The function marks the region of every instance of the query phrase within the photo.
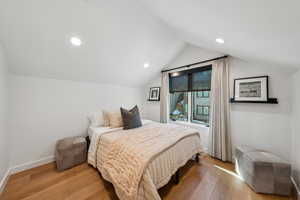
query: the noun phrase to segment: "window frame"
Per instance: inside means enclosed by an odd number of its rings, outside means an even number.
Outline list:
[[[178,92],[179,93],[187,93],[187,108],[188,106],[187,113],[187,121],[183,120],[177,120],[171,119],[171,113],[169,113],[169,116],[168,116],[171,121],[175,121],[186,122],[191,123],[200,124],[204,126],[209,127],[209,121],[208,123],[202,122],[204,121],[194,120],[193,117],[193,99],[192,93],[196,91],[192,91],[190,92]],[[208,107],[208,114],[207,114],[210,118],[210,106],[199,106],[202,107],[202,111],[203,111],[202,115],[206,115],[204,113],[204,107]],[[171,95],[169,101],[171,101],[171,97],[172,99]],[[197,106],[196,108],[196,113],[197,111]],[[205,91],[209,91],[211,90],[207,90]],[[174,93],[178,93],[176,92],[174,92]],[[210,97],[210,96],[211,95],[207,96]]]
[[[202,93],[199,97],[206,97],[206,95],[204,95],[204,92],[209,91],[207,98],[210,98],[211,94],[210,96],[211,87],[210,90],[204,89],[198,90],[193,89],[193,73],[201,72],[211,70],[212,72],[212,65],[210,64],[211,65],[206,65],[201,67],[195,68],[188,70],[181,71],[169,74],[169,92],[170,94],[175,93],[180,93],[178,92],[184,93],[186,92],[188,97],[187,106],[188,106],[187,121],[177,120],[179,121],[192,123],[204,125],[204,126],[209,127],[209,122],[207,123],[196,120],[193,120],[193,105],[194,101],[192,92],[203,92]],[[172,83],[171,78],[174,77],[179,77],[185,75],[189,76],[188,77],[188,87],[187,91],[183,90],[184,91],[172,91]],[[206,106],[202,106],[202,110],[204,113],[204,111],[203,107],[208,107],[208,116],[210,116],[210,106]],[[172,120],[170,117],[171,113],[169,113],[169,119]],[[171,98],[171,96],[169,100],[170,102]],[[198,93],[196,95],[198,96]]]
[[[208,123],[206,123],[198,120],[194,120],[193,118],[193,114],[194,114],[192,109],[194,102],[193,102],[194,100],[192,92],[188,92],[190,93],[191,102],[190,107],[191,107],[190,109],[190,113],[188,113],[188,115],[190,118],[189,122],[199,124],[201,124],[207,127],[209,127],[210,126],[208,121]],[[204,109],[203,109],[204,107],[208,107],[208,115],[210,119],[210,106],[199,106],[202,107],[202,112],[203,111],[202,115],[204,115]],[[201,98],[202,97],[205,97],[203,93],[202,94]],[[212,90],[205,90],[205,91],[209,91],[209,92]],[[198,105],[196,108],[196,112],[197,114],[197,109]],[[208,95],[208,98],[210,98],[210,95]],[[204,91],[201,91],[201,93],[202,92]]]
[[[206,71],[212,70],[212,65],[210,64],[211,65],[206,65],[201,67],[195,68],[188,70],[181,71],[172,73],[169,73],[169,93],[180,92],[192,92],[203,91],[208,91],[205,89],[201,90],[197,90],[193,89],[193,73],[201,72]],[[186,90],[178,91],[172,91],[172,77],[178,77],[183,76],[186,75],[188,76],[188,87],[187,91]]]
[[[196,106],[196,114],[198,115],[202,115],[203,113],[203,107],[205,106],[197,105]],[[201,112],[198,111],[202,110],[201,111]]]

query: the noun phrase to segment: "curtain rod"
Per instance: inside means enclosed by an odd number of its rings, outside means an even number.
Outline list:
[[[213,61],[221,59],[226,58],[229,56],[227,55],[219,57],[218,57],[211,59],[198,62],[182,66],[170,69],[162,70],[161,73],[170,71],[183,68],[187,68],[193,66],[193,65],[202,64],[204,63]]]

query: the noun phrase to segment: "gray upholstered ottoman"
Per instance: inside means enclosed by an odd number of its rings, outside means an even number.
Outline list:
[[[255,192],[260,193],[272,194],[283,195],[290,195],[291,189],[291,182],[290,178],[291,174],[291,165],[279,157],[269,152],[264,151],[255,149],[248,146],[241,146],[236,148],[236,170],[239,174],[245,181]]]
[[[58,141],[56,145],[55,155],[57,168],[60,171],[67,169],[82,163],[86,161],[87,157],[87,143],[85,138],[83,137],[70,137]]]

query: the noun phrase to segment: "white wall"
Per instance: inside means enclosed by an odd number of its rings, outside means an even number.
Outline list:
[[[298,71],[293,77],[293,105],[292,126],[292,147],[291,151],[292,155],[293,176],[295,181],[298,185],[298,188],[300,188],[300,132],[300,125],[299,121],[300,117],[300,104],[299,106],[300,98],[300,92],[299,88],[300,82],[300,71]],[[300,193],[299,196],[300,198]]]
[[[11,167],[33,161],[53,156],[55,142],[60,139],[66,137],[86,134],[88,124],[87,115],[93,112],[103,109],[119,109],[120,106],[129,107],[136,105],[142,106],[143,89],[90,83],[86,82],[78,82],[62,80],[46,79],[22,76],[14,75],[9,75],[9,96],[10,116],[9,123],[11,138],[11,160],[10,165]]]
[[[150,13],[141,4],[140,0],[52,0],[48,1],[42,0],[28,0],[24,1],[0,0],[0,36],[7,50],[7,56],[10,66],[9,70],[15,74],[64,80],[85,81],[91,81],[103,84],[115,84],[133,87],[144,84],[153,76],[179,52],[185,43],[178,39],[174,31]],[[79,47],[72,46],[69,41],[73,35],[81,38],[83,45]],[[142,67],[145,62],[149,62],[151,67],[146,70]]]
[[[2,47],[0,43],[0,193],[1,191],[1,181],[4,177],[4,175],[6,172],[8,168],[9,160],[9,152],[8,148],[9,148],[8,141],[7,118],[8,113],[7,110],[7,66],[5,61],[4,52],[3,48]]]
[[[269,87],[270,97],[274,97],[278,98],[279,103],[278,105],[266,104],[243,104],[239,103],[231,104],[231,115],[233,142],[234,146],[242,144],[246,144],[251,145],[257,148],[260,148],[271,151],[288,160],[290,159],[291,131],[291,126],[290,122],[291,116],[291,102],[292,95],[291,88],[292,84],[291,80],[292,74],[291,69],[283,69],[265,65],[246,62],[239,59],[233,58],[230,64],[231,68],[230,77],[231,81],[230,85],[231,89],[231,96],[233,96],[233,79],[238,78],[265,75],[269,75]]]
[[[233,142],[233,146],[244,144],[251,145],[258,148],[262,148],[273,152],[288,160],[290,159],[291,131],[290,125],[291,103],[291,75],[293,70],[289,68],[284,69],[260,64],[251,63],[235,58],[231,58],[230,84],[232,97],[233,83],[233,79],[236,78],[246,77],[262,75],[270,75],[270,97],[276,97],[279,101],[279,105],[251,104],[231,104],[232,132]],[[199,61],[210,59],[215,57],[222,56],[220,53],[206,50],[194,46],[188,45],[169,66],[169,68],[177,67]],[[151,119],[159,120],[159,113],[160,107],[159,103],[145,102],[148,107],[146,110],[146,116]],[[159,78],[157,78],[146,86],[146,91],[149,91],[149,86],[160,86]],[[208,131],[201,130],[204,134],[204,139],[207,139]],[[207,144],[207,140],[203,143]]]
[[[186,45],[186,46],[177,57],[176,56],[173,60],[166,68],[173,68],[189,64],[199,62],[213,58],[221,56],[224,54],[213,51],[212,51],[205,49],[200,48],[192,45]]]
[[[144,107],[144,113],[146,118],[155,121],[160,122],[160,101],[147,101],[147,100],[149,97],[150,88],[153,87],[161,87],[161,79],[160,77],[156,77],[152,82],[148,83],[145,90]]]

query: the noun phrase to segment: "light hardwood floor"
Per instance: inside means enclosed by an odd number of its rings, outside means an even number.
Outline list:
[[[10,177],[9,181],[0,199],[3,200],[15,200],[19,199],[34,200],[99,200],[113,200],[118,199],[111,184],[103,180],[96,169],[84,164],[63,172],[57,172],[54,163],[50,163],[39,167],[16,174]],[[181,171],[180,183],[176,186],[172,181],[167,185],[158,191],[163,199],[170,200],[261,200],[291,200],[291,198],[269,195],[256,194],[244,183],[238,177],[234,172],[234,166],[228,163],[224,163],[206,156],[201,159],[200,163],[191,160]]]

